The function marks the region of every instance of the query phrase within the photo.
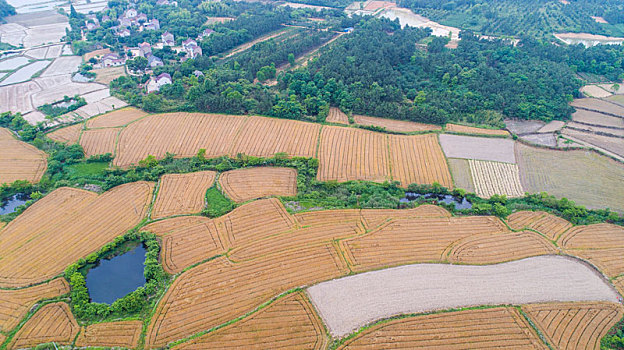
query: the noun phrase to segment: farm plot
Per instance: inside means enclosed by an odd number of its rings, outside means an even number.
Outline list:
[[[600,349],[600,339],[606,335],[610,328],[622,318],[624,312],[621,305],[614,303],[596,302],[590,303],[585,302],[581,303],[557,303],[526,305],[522,307],[552,346],[561,349]]]
[[[91,192],[70,188],[59,188],[35,203],[4,228],[2,232],[3,239],[0,244],[0,284],[4,287],[22,287],[49,279],[61,273],[65,267],[98,249],[103,245],[136,225],[144,218],[151,198],[153,183],[143,182],[135,182],[116,187],[99,196]]]
[[[53,131],[47,134],[47,137],[55,141],[67,144],[74,144],[78,143],[82,131],[84,126],[81,122],[73,125],[61,128]]]
[[[217,326],[251,311],[262,303],[294,287],[314,283],[344,275],[346,270],[335,250],[330,245],[302,249],[292,252],[286,252],[270,258],[246,263],[231,264],[223,256],[198,266],[183,274],[175,280],[156,308],[155,315],[148,329],[146,339],[146,347],[159,347],[176,340]]]
[[[152,210],[151,217],[155,219],[173,215],[188,214],[197,213],[205,207],[205,200],[206,192],[214,183],[216,176],[216,172],[212,171],[201,171],[187,174],[167,174],[162,176],[157,197]]]
[[[271,196],[295,196],[297,192],[297,171],[293,168],[267,167],[261,167],[257,168],[249,168],[233,170],[225,172],[220,175],[219,182],[226,195],[237,202],[244,202],[253,199]]]
[[[525,120],[509,119],[505,120],[506,129],[515,134],[520,135],[530,134],[537,133],[545,124],[544,122],[535,120]]]
[[[338,108],[336,107],[331,107],[329,111],[329,113],[326,119],[327,122],[329,122],[347,125],[349,124],[348,116]]]
[[[365,209],[361,211],[362,219],[366,226],[369,230],[377,228],[381,226],[392,219],[407,219],[430,218],[436,218],[441,219],[446,218],[450,218],[452,215],[445,209],[435,205],[421,205],[415,208],[406,210],[382,209]]]
[[[33,47],[49,43],[58,43],[66,34],[66,29],[69,29],[69,23],[65,22],[66,23],[56,23],[41,25],[33,26],[29,27],[26,31],[26,35],[23,40],[23,44],[25,48]]]
[[[114,154],[115,150],[115,144],[120,130],[116,128],[106,128],[104,129],[96,129],[84,130],[80,138],[80,144],[83,148],[85,152],[85,156],[89,157],[91,156],[109,153]]]
[[[100,128],[119,127],[124,126],[147,115],[147,113],[139,109],[132,107],[127,107],[111,112],[105,114],[93,119],[89,120],[86,124],[88,128]]]
[[[585,109],[591,111],[602,113],[609,115],[620,116],[624,116],[624,107],[608,101],[598,99],[588,98],[584,98],[582,99],[576,99],[570,104],[574,107],[581,109]]]
[[[387,135],[359,129],[329,126],[325,126],[321,132],[319,151],[319,168],[317,178],[321,181],[328,181],[335,180],[341,182],[355,180],[364,180],[382,182],[388,180],[390,176],[390,170],[388,156],[388,144]]]
[[[514,153],[514,141],[510,139],[477,137],[443,134],[439,136],[442,148],[447,157],[452,158],[474,159],[478,160],[493,161],[509,163],[515,163],[516,159]]]
[[[47,283],[28,288],[16,290],[0,290],[0,331],[7,332],[11,331],[36,303],[41,300],[57,297],[64,294],[69,293],[69,287],[64,278],[58,278]]]
[[[571,223],[557,216],[541,211],[519,211],[508,216],[507,222],[512,229],[517,230],[525,229],[526,228],[535,230],[541,233],[548,238],[553,241],[557,240],[560,235],[572,227]]]
[[[445,129],[450,132],[460,133],[481,135],[502,136],[510,136],[509,132],[505,130],[492,129],[488,129],[468,126],[456,124],[447,123]]]
[[[5,60],[0,61],[0,71],[11,71],[25,65],[31,61],[27,58],[22,56],[17,56],[19,57],[15,57],[9,58]]]
[[[422,349],[438,349],[442,348],[465,349],[498,349],[502,348],[529,349],[548,349],[528,323],[518,311],[511,307],[499,307],[497,308],[459,311],[409,317],[375,325],[359,334],[342,345],[337,349],[394,349],[399,348]]]
[[[400,132],[413,132],[437,130],[443,129],[438,125],[428,124],[419,123],[415,122],[398,120],[386,118],[382,118],[359,115],[353,115],[354,120],[356,124],[368,126],[372,126],[384,128],[389,131]]]
[[[469,163],[471,174],[472,174],[477,195],[484,198],[488,198],[495,194],[511,197],[522,197],[524,193],[520,180],[518,166],[515,164],[476,160],[470,159]]]
[[[44,104],[56,102],[62,100],[66,96],[82,95],[107,88],[102,85],[93,83],[79,83],[71,81],[71,76],[67,74],[65,75],[58,75],[38,78],[34,80],[41,88],[41,91],[33,93],[31,98],[34,107],[38,107]]]
[[[567,250],[567,252],[588,261],[608,276],[613,277],[620,275],[624,273],[624,261],[622,261],[622,256],[624,256],[624,248],[611,248],[609,249],[594,249],[572,250]]]
[[[562,135],[577,139],[618,155],[624,157],[624,137],[612,137],[608,136],[598,135],[592,133],[580,131],[568,128],[567,128],[562,131]],[[624,132],[624,129],[621,130]]]
[[[50,64],[50,61],[35,61],[19,69],[11,74],[0,82],[0,86],[4,86],[19,83],[25,82],[31,79],[33,75],[39,72],[45,68]]]
[[[76,346],[81,347],[113,347],[136,348],[138,344],[142,328],[142,321],[120,321],[94,324],[83,328],[76,341]]]
[[[74,113],[78,115],[83,119],[87,119],[97,115],[112,111],[117,108],[126,107],[127,103],[115,97],[110,96],[110,92],[107,88],[83,95],[82,96],[86,100],[88,104],[77,109]],[[97,99],[97,95],[103,96]],[[90,97],[95,100],[90,101]]]
[[[599,98],[603,98],[611,96],[611,93],[603,89],[597,85],[587,85],[585,86],[584,86],[580,89],[582,93],[589,97]]]
[[[125,167],[135,164],[149,155],[153,155],[162,159],[168,151],[179,157],[189,157],[197,154],[199,149],[206,149],[206,157],[215,157],[227,154],[236,134],[247,118],[235,116],[180,113],[173,114],[153,115],[132,123],[121,132],[117,148],[117,156],[114,161],[115,165]],[[255,133],[261,133],[258,129]]]
[[[624,165],[608,158],[588,151],[577,150],[573,151],[558,151],[530,147],[522,144],[517,145],[518,164],[520,171],[520,178],[523,188],[530,193],[537,193],[545,191],[559,198],[564,197],[569,199],[580,205],[593,209],[608,207],[616,211],[624,212],[624,189],[621,185],[624,178]]]
[[[454,187],[463,189],[469,192],[475,192],[475,188],[469,166],[468,160],[465,159],[449,158],[448,161],[449,168],[453,179]]]
[[[45,172],[47,167],[47,155],[43,152],[31,145],[16,139],[11,131],[7,129],[0,128],[0,162],[0,184],[5,183],[11,183],[16,180],[25,180],[36,184],[41,178]]]
[[[304,293],[298,292],[283,297],[245,319],[234,323],[228,326],[174,347],[175,350],[188,349],[195,349],[199,350],[208,348],[231,349],[252,349],[283,348],[312,349],[319,350],[325,348],[327,341],[324,327]]]
[[[591,111],[585,110],[577,110],[572,116],[573,121],[585,124],[599,126],[611,127],[620,128],[624,128],[624,119],[617,117]]]
[[[618,302],[618,294],[591,268],[578,260],[559,256],[540,256],[495,265],[477,266],[434,264],[409,265],[355,275],[324,282],[308,288],[308,295],[333,336],[344,336],[371,322],[396,315],[479,305],[519,304],[558,301],[601,301]]]
[[[71,74],[78,71],[79,66],[82,62],[82,57],[78,56],[63,56],[54,60],[50,66],[41,74],[41,77],[46,77]]]
[[[124,66],[120,66],[122,67],[117,67],[103,68],[95,70],[94,71],[96,74],[95,82],[106,85],[108,85],[115,79],[122,76],[126,75]]]
[[[9,349],[15,349],[30,348],[43,343],[55,342],[60,345],[71,345],[79,331],[79,327],[68,305],[63,302],[59,302],[45,305],[33,315],[16,334],[12,341],[8,346]]]
[[[453,188],[452,178],[442,151],[438,142],[435,134],[409,136],[391,135],[388,136],[392,178],[394,181],[398,181],[405,187],[412,183],[423,184],[432,184],[434,181],[448,188]],[[360,151],[366,153],[366,149]]]
[[[598,224],[577,226],[567,231],[559,240],[560,245],[567,249],[597,249],[616,248],[624,247],[624,228],[620,226],[611,224],[604,223],[602,224]]]
[[[580,132],[600,135],[609,136],[619,137],[624,138],[624,129],[609,128],[607,127],[592,126],[575,122],[568,122],[565,130],[564,128],[564,133],[571,129]]]

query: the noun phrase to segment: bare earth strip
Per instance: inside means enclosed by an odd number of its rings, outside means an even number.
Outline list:
[[[578,260],[557,256],[541,256],[502,264],[483,266],[469,266],[426,264],[405,266],[355,275],[318,284],[308,288],[308,292],[321,317],[333,336],[344,336],[371,322],[396,315],[408,313],[418,313],[444,309],[481,305],[518,304],[555,301],[603,301],[618,302],[618,295],[596,271]]]
[[[16,180],[25,180],[36,184],[41,178],[45,172],[47,167],[47,155],[43,152],[31,145],[17,139],[9,129],[0,128],[0,184],[5,183],[11,183]]]
[[[561,133],[565,136],[569,136],[576,139],[589,143],[598,147],[614,153],[620,156],[624,157],[624,137],[613,137],[593,134],[593,133],[584,132],[567,128]]]
[[[618,105],[610,102],[598,99],[588,98],[574,100],[571,104],[572,106],[593,111],[620,116],[624,117],[624,107]]]
[[[456,135],[442,134],[440,137],[440,142],[446,156],[450,158],[457,158],[472,159],[503,162],[510,163],[516,163],[514,152],[514,141],[510,139],[476,137]]]
[[[382,118],[359,115],[353,115],[354,120],[356,124],[368,126],[373,126],[385,128],[386,130],[398,132],[412,132],[436,130],[441,130],[441,126],[430,124],[426,124],[408,121],[399,120],[386,118]]]
[[[504,130],[488,129],[468,126],[456,124],[448,123],[446,126],[446,130],[452,132],[472,134],[483,135],[504,136],[508,136],[510,135],[508,131]]]
[[[226,195],[237,202],[244,202],[253,199],[270,196],[294,196],[297,192],[297,171],[293,168],[267,167],[258,167],[256,168],[247,168],[228,171],[220,175],[219,182]]]
[[[624,128],[624,119],[600,113],[584,110],[578,110],[572,116],[573,121],[587,124],[591,125],[611,127],[620,128]]]

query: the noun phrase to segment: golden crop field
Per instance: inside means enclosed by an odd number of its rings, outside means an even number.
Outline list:
[[[57,278],[47,283],[23,289],[13,290],[0,289],[0,331],[8,332],[14,328],[19,322],[38,301],[52,298],[69,293],[69,286],[64,278]]]
[[[607,248],[605,249],[588,249],[566,250],[569,253],[584,259],[588,261],[608,276],[615,277],[624,273],[624,259],[621,258],[624,256],[624,248]]]
[[[469,165],[477,195],[484,198],[488,198],[495,194],[502,195],[509,197],[520,197],[525,194],[520,181],[519,170],[516,164],[487,161],[469,159]]]
[[[520,211],[509,215],[506,221],[513,230],[520,230],[526,228],[536,230],[552,240],[557,240],[560,235],[571,227],[573,227],[571,223],[557,216],[541,211]]]
[[[442,349],[446,348],[453,349],[548,349],[540,340],[538,336],[528,323],[516,309],[509,307],[499,307],[488,309],[447,312],[403,318],[375,325],[342,344],[338,349]]]
[[[400,182],[405,187],[412,183],[423,184],[429,184],[436,182],[448,188],[453,188],[453,181],[443,152],[439,144],[435,134],[407,136],[393,135],[388,135],[392,180]]]
[[[227,196],[236,202],[243,202],[254,199],[271,196],[295,196],[297,192],[297,170],[293,168],[269,167],[255,167],[232,170],[222,173],[219,178],[219,182],[223,190]]]
[[[600,349],[600,339],[608,332],[611,327],[621,319],[624,314],[622,306],[614,303],[600,302],[579,302],[575,303],[555,303],[526,305],[522,307],[551,345],[559,349]]]
[[[82,328],[81,332],[76,340],[76,346],[81,347],[112,347],[135,348],[137,347],[142,329],[142,322],[138,320],[134,321],[119,321],[93,324]]]
[[[56,303],[48,304],[44,306],[33,315],[15,335],[8,347],[10,349],[30,348],[42,343],[56,342],[59,345],[70,345],[74,340],[79,331],[79,326],[74,317],[68,305],[62,301]]]
[[[59,188],[34,204],[1,231],[0,252],[0,285],[4,287],[22,287],[49,279],[61,273],[69,265],[93,252],[136,225],[145,217],[152,195],[153,183],[143,182],[135,182],[116,187],[98,196],[91,192],[70,188]]]
[[[363,221],[369,230],[375,229],[390,220],[395,219],[407,219],[430,218],[450,218],[452,215],[445,209],[441,207],[433,205],[421,205],[415,208],[403,210],[387,209],[363,209],[361,212]]]
[[[624,247],[624,227],[606,223],[598,224],[579,226],[573,227],[560,237],[559,244],[566,249],[599,249]]]
[[[127,107],[115,111],[109,112],[92,119],[88,120],[86,124],[87,128],[104,128],[119,127],[124,126],[147,115],[147,113],[139,109],[132,107]]]
[[[114,154],[115,150],[115,144],[120,130],[116,128],[105,128],[103,129],[91,129],[83,131],[83,132],[80,138],[80,144],[84,149],[86,157],[109,153]]]
[[[349,120],[347,115],[338,108],[334,107],[330,107],[329,113],[326,119],[327,122],[329,122],[347,125],[349,124]]]
[[[17,140],[10,129],[0,128],[0,165],[0,184],[7,183],[11,183],[17,180],[24,180],[37,184],[47,169],[47,157],[46,153],[27,143]]]
[[[230,349],[283,349],[287,348],[298,349],[309,349],[320,350],[325,348],[328,339],[322,322],[316,314],[312,305],[303,292],[295,292],[276,301],[245,319],[172,348],[178,350],[190,350],[195,349],[200,350],[209,348]]]
[[[180,174],[167,174],[162,176],[156,200],[152,209],[151,216],[154,219],[175,215],[198,213],[206,206],[206,192],[214,183],[216,176],[216,172],[212,171],[201,171],[192,173]]]
[[[510,136],[509,132],[505,130],[489,129],[468,126],[456,124],[448,123],[445,128],[447,131],[452,132],[470,134],[484,135],[501,136]]]
[[[67,144],[74,144],[78,143],[82,131],[84,127],[84,123],[80,123],[61,128],[53,131],[47,134],[49,138],[55,141]]]
[[[354,121],[357,124],[368,126],[372,126],[384,128],[389,131],[409,133],[407,132],[413,132],[437,130],[443,129],[437,125],[419,123],[415,122],[384,118],[373,117],[361,115],[353,115]]]

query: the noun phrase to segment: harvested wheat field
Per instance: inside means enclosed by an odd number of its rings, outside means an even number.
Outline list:
[[[81,347],[113,347],[136,348],[138,344],[142,328],[142,322],[137,320],[135,321],[120,321],[94,324],[83,328],[76,341],[76,346]]]
[[[624,256],[624,248],[609,248],[605,249],[583,249],[567,250],[566,252],[581,258],[589,262],[606,275],[610,277],[615,277],[624,273],[624,259],[621,258]]]
[[[595,249],[618,248],[624,247],[624,227],[612,224],[603,223],[597,224],[577,226],[569,230],[559,238],[559,244],[566,249]]]
[[[338,108],[334,107],[330,107],[329,113],[326,119],[327,122],[329,122],[347,125],[349,124],[349,120],[347,115]]]
[[[84,126],[83,123],[79,123],[73,125],[61,128],[47,134],[49,138],[55,141],[67,144],[74,144],[78,143],[82,131]]]
[[[447,160],[451,174],[453,179],[454,187],[466,190],[466,191],[474,193],[475,189],[469,164],[467,159],[449,158]]]
[[[395,219],[422,219],[420,218],[431,219],[435,218],[439,219],[450,218],[452,215],[445,209],[439,206],[424,204],[426,205],[421,205],[415,208],[405,210],[385,209],[364,209],[361,211],[362,219],[366,227],[370,230],[382,227],[389,221]]]
[[[303,292],[296,292],[279,299],[263,309],[240,321],[187,342],[173,347],[173,349],[195,349],[199,350],[211,348],[226,349],[311,349],[320,350],[325,348],[328,339],[325,333],[324,327],[307,298]]]
[[[163,175],[161,179],[157,197],[152,210],[151,215],[152,219],[156,219],[174,215],[198,213],[206,206],[206,192],[214,183],[216,176],[216,172],[212,171],[201,171],[197,172],[184,174],[169,174]]]
[[[345,277],[314,285],[306,290],[332,335],[342,337],[369,323],[388,317],[409,313],[417,313],[454,308],[483,305],[520,304],[556,301],[601,301],[618,302],[618,293],[590,267],[576,259],[558,256],[540,256],[494,265],[478,266],[437,264],[420,264],[403,266]]]
[[[581,123],[590,125],[611,127],[620,128],[624,128],[624,121],[621,117],[617,117],[591,111],[578,109],[572,116],[573,121]]]
[[[528,231],[520,232],[476,234],[463,239],[453,244],[448,255],[448,260],[452,263],[472,264],[476,265],[481,264],[492,264],[522,259],[533,256],[552,254],[557,254],[558,252],[554,245],[536,233]]]
[[[578,303],[555,303],[526,305],[522,306],[523,311],[529,316],[551,345],[558,349],[600,349],[600,339],[607,334],[610,328],[618,322],[624,314],[622,307],[619,303],[593,302],[580,302]]]
[[[147,115],[147,113],[139,109],[132,107],[127,107],[118,110],[107,113],[92,119],[88,120],[86,124],[88,128],[102,128],[119,127],[124,126]]]
[[[576,99],[570,104],[574,107],[602,113],[615,116],[620,116],[624,117],[624,107],[614,103],[607,101],[598,99],[590,98],[584,98],[582,99]]]
[[[572,224],[566,220],[557,216],[541,211],[520,211],[509,215],[506,221],[511,228],[515,230],[519,230],[527,228],[538,231],[551,240],[556,241],[560,235],[572,227]]]
[[[153,183],[143,182],[135,182],[116,187],[100,195],[88,191],[70,188],[59,188],[35,203],[4,228],[0,233],[3,238],[0,242],[0,281],[1,287],[22,287],[46,280],[58,275],[69,265],[95,251],[108,242],[135,226],[145,217],[152,195]]]
[[[412,183],[421,184],[431,184],[436,182],[448,188],[453,188],[452,178],[442,150],[438,142],[436,134],[407,136],[393,135],[388,135],[392,179],[399,182],[405,187]]]
[[[396,349],[401,348],[408,349],[440,349],[444,348],[461,349],[548,349],[528,323],[516,309],[511,307],[500,307],[496,308],[458,311],[408,317],[377,324],[348,340],[337,349]]]
[[[457,240],[479,233],[498,233],[507,231],[506,227],[497,217],[479,216],[471,217],[429,218],[415,218],[395,219],[375,230],[363,236],[340,241],[340,246],[353,271],[362,271],[410,263],[425,262],[439,262],[445,260],[444,252],[447,247]]]
[[[47,167],[47,156],[44,152],[29,144],[18,140],[9,129],[0,128],[0,148],[3,152],[0,152],[0,184],[7,183],[11,183],[17,180],[24,180],[37,184],[45,172]]]
[[[515,163],[516,159],[514,153],[514,141],[510,139],[478,137],[446,134],[441,134],[439,137],[442,148],[446,156],[450,158],[456,158],[471,159],[511,163]]]
[[[58,278],[46,283],[28,288],[16,290],[0,290],[0,331],[8,332],[14,328],[19,322],[38,301],[57,297],[64,294],[69,293],[69,286],[64,278]]]
[[[232,170],[220,174],[219,183],[227,196],[236,202],[243,202],[254,199],[271,196],[295,196],[297,192],[297,170],[293,168],[269,167],[257,167]]]
[[[524,191],[521,184],[520,179],[518,166],[515,164],[476,160],[470,159],[469,164],[477,195],[483,198],[488,198],[495,194],[502,195],[509,197],[520,197],[524,195]]]
[[[558,198],[565,197],[580,205],[586,206],[591,209],[610,208],[621,213],[624,212],[624,187],[620,185],[624,180],[624,165],[608,158],[589,151],[580,150],[570,151],[560,151],[535,148],[521,144],[517,145],[518,164],[520,171],[520,178],[523,188],[530,193],[537,193],[545,191]]]
[[[109,86],[110,82],[119,77],[126,75],[125,70],[125,65],[120,67],[101,68],[94,71],[96,74],[95,82]]]
[[[505,130],[480,128],[456,124],[448,123],[445,127],[446,131],[457,133],[474,134],[480,135],[501,136],[510,136],[509,132]]]
[[[168,343],[214,327],[252,311],[261,304],[294,287],[314,283],[344,275],[347,271],[334,248],[329,245],[302,249],[273,256],[269,259],[256,260],[252,262],[233,264],[223,257],[217,258],[194,268],[188,271],[175,280],[156,308],[156,314],[147,330],[146,347],[161,347]]]
[[[8,346],[9,349],[16,349],[29,348],[44,343],[54,342],[60,345],[71,345],[79,331],[79,327],[68,305],[63,302],[49,304],[44,306],[31,317],[15,335],[13,339]]]
[[[392,132],[415,132],[437,130],[441,130],[441,126],[430,124],[426,124],[408,121],[399,120],[386,118],[382,118],[359,115],[353,115],[355,123],[359,125],[380,127]]]
[[[83,132],[80,138],[80,144],[84,149],[86,157],[108,153],[115,154],[115,144],[120,130],[116,128],[105,128],[103,129],[91,129],[83,131]]]

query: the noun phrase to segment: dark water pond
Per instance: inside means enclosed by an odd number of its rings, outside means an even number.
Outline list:
[[[22,193],[18,193],[9,198],[7,201],[0,202],[0,215],[12,213],[16,210],[16,208],[24,204],[30,199],[30,195]]]
[[[144,265],[146,249],[141,245],[126,253],[118,256],[109,260],[105,259],[101,260],[99,265],[89,270],[86,277],[86,285],[92,302],[103,303],[109,304],[135,290],[139,287],[144,285],[146,281],[144,275]]]
[[[455,197],[451,195],[445,195],[429,193],[427,194],[420,194],[412,192],[407,192],[404,198],[400,199],[400,203],[407,203],[416,200],[420,198],[429,199],[435,199],[442,203],[449,204],[454,204],[456,209],[472,209],[472,204],[465,198]]]

